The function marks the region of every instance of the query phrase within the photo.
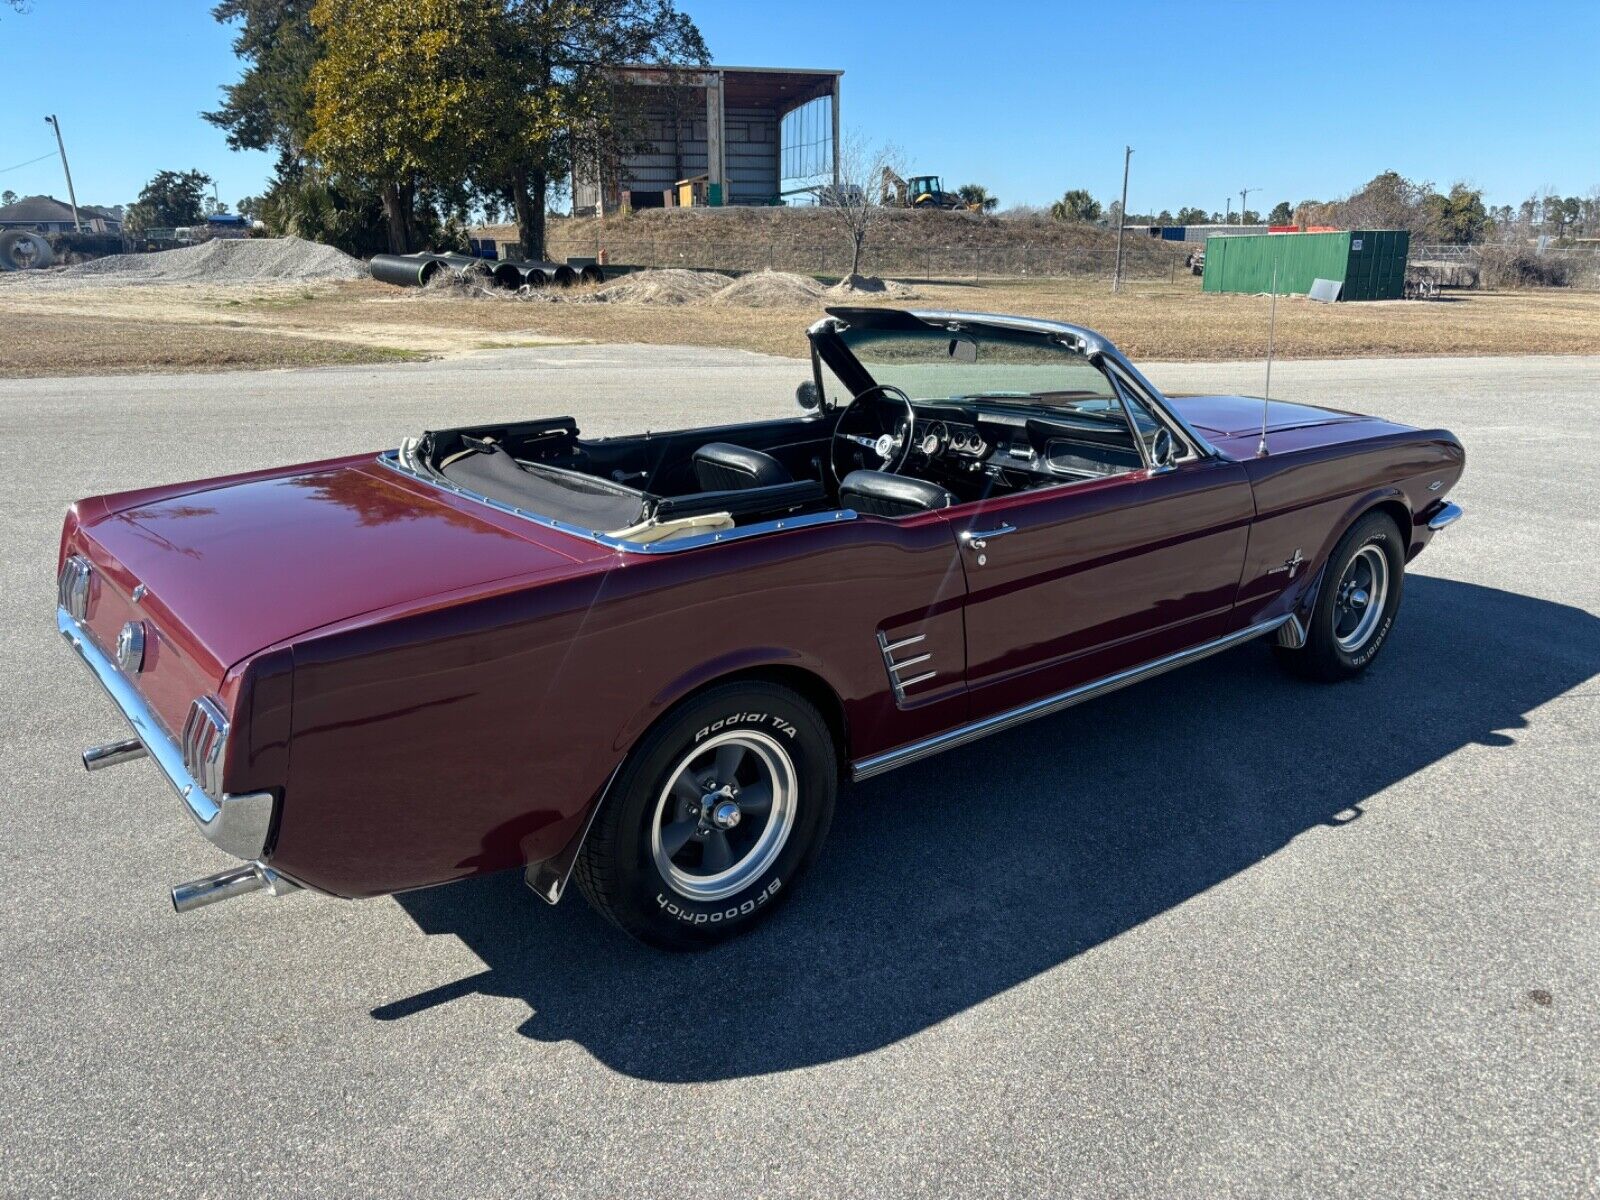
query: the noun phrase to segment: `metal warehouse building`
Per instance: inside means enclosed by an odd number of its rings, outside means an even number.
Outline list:
[[[1410,232],[1402,230],[1367,230],[1330,233],[1293,233],[1209,237],[1206,242],[1203,291],[1261,294],[1273,289],[1274,271],[1278,294],[1306,294],[1318,278],[1341,284],[1338,299],[1347,301],[1403,298]]]
[[[840,129],[839,100],[842,71],[781,68],[715,67],[695,69],[628,66],[615,69],[625,83],[651,90],[646,105],[646,148],[624,155],[612,178],[604,179],[604,209],[614,212],[626,194],[635,206],[664,203],[660,197],[681,180],[705,177],[705,202],[714,206],[776,204],[781,196],[838,183]],[[593,173],[579,173],[573,180],[574,213],[593,213],[601,199]]]

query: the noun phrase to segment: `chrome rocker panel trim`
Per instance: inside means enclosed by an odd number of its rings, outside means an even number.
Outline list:
[[[637,554],[669,554],[784,530],[830,524],[857,518],[856,511],[849,509],[841,509],[768,521],[723,531],[648,543],[629,540],[562,522],[535,512],[505,503],[437,477],[418,468],[402,448],[383,452],[377,458],[378,463],[407,477],[556,531],[620,551]]]
[[[1452,502],[1446,502],[1441,509],[1428,520],[1427,525],[1430,531],[1437,532],[1453,524],[1464,515],[1464,509]]]
[[[1297,620],[1292,614],[1259,622],[1217,639],[995,715],[851,764],[851,779],[858,782],[943,751],[952,749],[1148,679],[1278,630]]]
[[[65,608],[58,607],[58,632],[70,644],[128,722],[140,742],[183,801],[186,810],[207,839],[231,855],[250,860],[259,858],[264,850],[274,810],[274,798],[271,793],[223,794],[220,801],[207,794],[186,768],[181,749],[134,686]]]

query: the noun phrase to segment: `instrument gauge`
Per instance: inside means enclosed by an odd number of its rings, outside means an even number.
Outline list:
[[[924,455],[930,458],[936,457],[943,449],[947,441],[948,432],[943,422],[935,421],[925,426],[920,445],[921,450]]]

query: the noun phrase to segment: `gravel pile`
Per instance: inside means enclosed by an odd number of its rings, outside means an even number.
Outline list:
[[[187,283],[217,286],[306,282],[364,278],[367,272],[363,263],[335,248],[294,237],[271,239],[216,239],[194,246],[159,252],[108,256],[57,271],[15,272],[17,286],[66,289]]]
[[[814,306],[824,295],[824,288],[813,277],[783,272],[766,270],[745,275],[728,284],[708,299],[707,303],[718,306],[762,308],[785,308]]]
[[[868,276],[852,276],[827,289],[811,276],[767,270],[734,277],[714,272],[677,269],[635,271],[598,287],[498,289],[484,277],[465,277],[452,271],[439,271],[423,288],[411,290],[414,297],[572,304],[617,304],[678,307],[695,306],[754,308],[813,308],[829,300],[868,296],[901,298],[915,294],[905,285]]]
[[[676,269],[662,269],[631,273],[601,287],[591,294],[574,298],[594,302],[677,306],[704,303],[731,283],[729,276],[716,273]]]

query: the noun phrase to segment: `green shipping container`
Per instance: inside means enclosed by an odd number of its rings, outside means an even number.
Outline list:
[[[1207,237],[1203,291],[1254,294],[1271,292],[1275,269],[1278,294],[1307,294],[1317,278],[1341,283],[1340,300],[1402,299],[1410,233],[1401,229],[1329,233],[1273,234]]]

